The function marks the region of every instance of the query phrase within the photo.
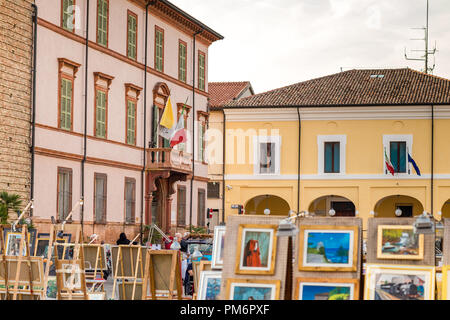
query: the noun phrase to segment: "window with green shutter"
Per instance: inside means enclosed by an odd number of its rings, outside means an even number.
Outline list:
[[[106,92],[100,90],[96,90],[96,119],[95,123],[96,123],[95,133],[96,137],[106,138],[106,109],[107,101]]]
[[[136,103],[130,100],[127,100],[127,144],[134,145],[136,144],[136,114]]]
[[[59,128],[67,130],[71,130],[72,126],[72,99],[73,81],[65,78],[61,78],[60,99],[60,121]]]
[[[127,26],[128,24],[127,40],[128,44],[127,45],[127,54],[129,58],[136,60],[137,56],[137,17],[134,13],[128,12],[128,21]]]
[[[201,122],[199,123],[198,142],[198,160],[204,162],[205,158],[204,156],[205,150],[205,124]]]
[[[164,52],[164,34],[163,30],[157,27],[156,26],[155,33],[155,69],[158,71],[163,72],[164,70],[163,60]]]
[[[186,61],[187,51],[186,44],[180,40],[179,45],[179,80],[185,82],[186,82]]]
[[[73,4],[74,6],[74,0],[63,0],[62,3],[62,28],[64,29],[72,32],[74,29],[74,9]]]
[[[198,73],[199,71],[198,80],[198,88],[201,90],[205,90],[205,54],[199,51],[198,58]]]
[[[106,47],[108,43],[108,18],[109,4],[108,0],[98,0],[97,5],[97,43]]]

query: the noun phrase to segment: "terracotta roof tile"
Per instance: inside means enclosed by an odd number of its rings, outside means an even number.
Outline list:
[[[210,97],[210,107],[213,108],[219,107],[232,100],[239,97],[240,94],[251,85],[249,81],[244,81],[240,82],[208,82],[208,89]]]
[[[401,69],[350,70],[298,83],[237,100],[227,102],[223,107],[251,107],[318,106],[381,105],[426,104],[450,104],[450,80],[427,74],[408,68]]]

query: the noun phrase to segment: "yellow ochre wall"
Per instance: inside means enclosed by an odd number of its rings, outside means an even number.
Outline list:
[[[299,211],[307,210],[312,202],[319,197],[329,195],[345,197],[353,202],[359,217],[363,218],[364,228],[378,201],[389,196],[396,196],[397,199],[389,199],[377,207],[377,216],[389,216],[394,217],[395,203],[413,203],[408,199],[402,199],[401,195],[416,198],[413,215],[422,214],[422,209],[431,213],[430,175],[431,171],[431,119],[377,119],[375,120],[302,120],[301,155],[301,175],[309,175],[300,181],[300,200]],[[251,136],[259,134],[258,130],[265,129],[270,136],[270,130],[277,130],[281,136],[281,157],[280,176],[267,179],[250,178],[246,179],[227,179],[226,183],[231,189],[225,188],[225,215],[236,214],[237,210],[231,208],[232,203],[245,205],[252,197],[266,194],[278,196],[286,200],[291,210],[297,210],[298,122],[294,116],[292,121],[231,121],[227,120],[226,124],[227,132],[231,129]],[[433,213],[436,218],[440,219],[438,212],[442,211],[444,217],[450,217],[450,204],[444,205],[450,198],[450,119],[437,119],[434,124],[435,128],[434,135],[434,194]],[[418,177],[411,165],[411,174],[406,179],[384,175],[384,160],[383,135],[409,135],[413,136],[412,150],[411,154],[421,170],[422,177]],[[346,152],[345,179],[337,179],[318,176],[318,135],[346,135]],[[226,176],[233,175],[249,177],[253,175],[253,138],[245,137],[245,151],[238,150],[237,139],[234,135],[227,135],[226,146]],[[245,163],[239,163],[238,155],[245,155]],[[230,143],[231,137],[235,139],[234,144]],[[358,175],[367,175],[359,179]]]

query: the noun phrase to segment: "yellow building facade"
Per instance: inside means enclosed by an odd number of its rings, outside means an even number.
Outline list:
[[[317,216],[360,216],[366,228],[368,217],[392,217],[399,216],[415,216],[425,212],[432,213],[436,219],[450,216],[450,106],[449,81],[408,69],[389,69],[385,70],[354,70],[295,85],[275,90],[229,103],[220,111],[210,114],[217,131],[225,130],[224,141],[225,145],[224,200],[225,216],[238,213],[236,207],[242,205],[246,214],[288,215],[290,209],[297,212],[304,211]],[[414,81],[438,83],[439,88],[431,86],[424,92],[415,90]],[[220,166],[219,156],[210,161],[210,167],[218,171]],[[386,155],[395,169],[394,175],[389,172],[386,162]],[[419,168],[421,175],[416,172],[412,163],[408,161],[408,153]],[[398,84],[410,84],[403,92],[398,91]],[[383,79],[375,79],[374,75],[383,75]],[[220,119],[226,122],[220,126]]]

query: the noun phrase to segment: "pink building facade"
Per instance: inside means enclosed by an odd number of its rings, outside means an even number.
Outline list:
[[[41,230],[47,229],[52,215],[61,222],[74,207],[72,223],[82,223],[84,235],[99,234],[101,239],[110,242],[117,239],[120,232],[124,232],[132,239],[144,226],[155,222],[166,232],[182,231],[190,225],[205,225],[205,206],[208,174],[204,151],[204,133],[208,119],[208,46],[223,37],[165,0],[151,1],[146,9],[146,1],[108,0],[36,0],[38,19],[35,141],[34,198],[33,222]],[[179,117],[184,108],[189,141],[172,149],[158,134],[157,124],[169,97]],[[75,207],[82,198],[84,206]],[[195,160],[192,164],[192,152]]]

